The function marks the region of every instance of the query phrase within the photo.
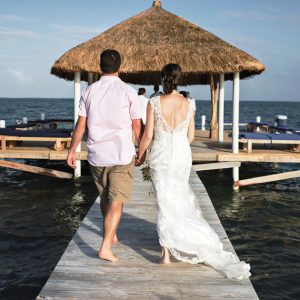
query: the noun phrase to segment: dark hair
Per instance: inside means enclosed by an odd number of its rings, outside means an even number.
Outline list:
[[[171,92],[174,90],[176,90],[180,80],[182,73],[180,66],[177,64],[168,64],[164,66],[161,72],[161,79],[164,93],[167,94],[173,93]]]
[[[188,98],[188,93],[185,91],[180,91],[179,93],[185,97],[186,98]]]
[[[100,67],[102,72],[108,74],[112,74],[118,72],[119,69],[121,64],[121,57],[118,51],[111,49],[107,49],[100,54]]]
[[[138,95],[144,95],[146,92],[145,88],[139,88],[138,93]]]
[[[159,91],[159,86],[160,85],[156,84],[154,86],[154,91],[157,92]]]

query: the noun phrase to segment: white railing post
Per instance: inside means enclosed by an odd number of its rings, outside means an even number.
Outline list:
[[[205,131],[206,116],[203,114],[201,114],[201,130],[204,131]]]
[[[261,122],[261,117],[259,116],[256,117],[256,122],[259,123]],[[258,132],[260,131],[260,127],[258,125],[256,128],[257,133]]]
[[[233,97],[232,95],[233,101],[233,114],[232,135],[232,151],[235,155],[239,153],[239,144],[238,140],[239,136],[239,104],[240,84],[240,76],[239,72],[235,72],[237,73],[234,73],[233,86]],[[233,180],[236,184],[239,180],[239,167],[234,167],[233,170]]]
[[[76,72],[74,76],[74,124],[75,126],[78,118],[79,107],[79,103],[81,95],[81,74],[80,72]],[[76,168],[74,171],[74,177],[76,178],[81,176],[81,162],[82,161],[78,160],[76,162]],[[77,146],[76,152],[80,152],[81,150],[81,143]]]
[[[219,79],[219,112],[218,131],[218,140],[219,142],[223,142],[224,140],[224,74],[220,74]]]

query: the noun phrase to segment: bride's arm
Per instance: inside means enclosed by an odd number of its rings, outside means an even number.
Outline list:
[[[142,160],[144,154],[148,147],[151,142],[153,136],[154,122],[154,117],[153,108],[150,103],[148,103],[147,108],[147,114],[146,123],[144,131],[141,142],[140,141],[138,156],[138,160]]]
[[[188,129],[188,139],[190,144],[192,143],[195,137],[195,112],[194,112],[192,117],[191,118]]]

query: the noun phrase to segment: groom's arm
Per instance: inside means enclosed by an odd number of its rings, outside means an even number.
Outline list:
[[[72,136],[71,146],[69,151],[67,159],[67,163],[70,167],[75,168],[76,166],[76,157],[75,152],[77,147],[81,141],[86,130],[87,118],[82,116],[79,116],[78,120],[77,120],[74,132]]]
[[[143,132],[142,124],[141,119],[132,119],[132,126],[134,134],[135,137],[138,144],[139,145],[142,138]]]

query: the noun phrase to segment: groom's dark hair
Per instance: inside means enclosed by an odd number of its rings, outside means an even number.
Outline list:
[[[108,74],[112,74],[118,72],[120,68],[121,62],[121,57],[118,51],[111,49],[106,49],[108,50],[104,50],[100,55],[100,67],[102,72]]]

